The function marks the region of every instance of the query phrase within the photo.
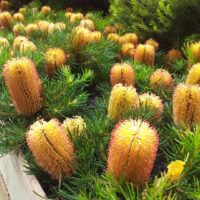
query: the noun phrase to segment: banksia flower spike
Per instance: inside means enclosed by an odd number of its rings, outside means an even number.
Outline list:
[[[41,9],[41,13],[42,13],[47,16],[51,11],[51,8],[48,6],[43,6]]]
[[[191,85],[199,84],[198,85],[200,86],[200,63],[193,65],[191,69],[189,71],[188,76],[187,74],[186,84]]]
[[[21,34],[25,33],[25,26],[21,23],[19,24],[14,25],[13,30],[14,34],[16,35],[14,36],[17,36]]]
[[[64,50],[54,47],[56,48],[50,48],[46,51],[45,56],[46,65],[45,66],[45,70],[48,76],[51,77],[52,77],[55,71],[59,70],[60,67],[65,64],[67,59]]]
[[[119,64],[121,63],[119,63],[115,64],[111,69],[110,74],[111,87],[115,87],[113,86],[119,83],[123,84],[121,85],[125,85],[127,86],[132,85],[133,87],[135,86],[134,75],[134,71],[133,67],[129,64],[125,63]]]
[[[72,12],[66,12],[65,15],[66,18],[70,20],[70,19],[73,14]]]
[[[23,14],[24,13],[26,12],[26,8],[19,8],[19,13]]]
[[[93,21],[89,19],[84,19],[80,21],[80,26],[86,28],[87,28],[91,31],[94,31],[95,29],[95,25]]]
[[[145,93],[139,96],[139,103],[137,104],[143,108],[145,108],[147,106],[149,107],[149,111],[151,112],[153,111],[155,112],[153,118],[152,116],[152,120],[155,122],[157,122],[161,119],[161,115],[163,111],[163,105],[162,101],[159,96],[157,96],[154,94]]]
[[[37,49],[34,43],[33,43],[29,41],[25,41],[27,42],[22,42],[20,46],[20,50],[21,54],[23,51],[24,53],[29,52],[35,52]]]
[[[154,65],[155,53],[155,48],[151,45],[145,44],[147,45],[139,44],[136,49],[135,51],[134,58],[134,63],[138,63],[137,62],[141,64],[145,64],[152,67]]]
[[[106,26],[104,29],[104,33],[107,35],[111,33],[117,33],[117,29],[115,27],[108,25],[110,26]]]
[[[15,13],[13,16],[13,20],[16,22],[20,22],[24,21],[24,17],[23,14],[19,13]]]
[[[29,116],[37,112],[42,107],[41,103],[42,99],[41,97],[42,93],[42,88],[34,63],[29,59],[25,57],[21,57],[23,58],[13,58],[5,63],[4,65],[3,72],[4,79],[13,103],[16,110],[18,114],[22,115]]]
[[[7,46],[9,46],[9,42],[6,38],[2,37],[0,37],[0,47]]]
[[[144,43],[147,44],[154,46],[155,50],[157,51],[159,48],[159,43],[154,40],[152,39],[153,38],[149,39]]]
[[[5,11],[5,12],[0,13],[0,23],[5,27],[9,29],[11,29],[11,25],[13,21],[12,17],[10,13]]]
[[[99,31],[94,31],[93,33],[92,31],[91,38],[92,42],[97,41],[95,42],[99,42],[103,37],[102,33]]]
[[[179,122],[181,126],[183,124],[181,123],[185,123],[188,127],[191,127],[192,124],[197,125],[200,121],[200,87],[197,85],[189,85],[181,83],[175,88],[173,96],[173,117],[174,121],[177,125]]]
[[[49,22],[44,20],[42,20],[38,22],[38,25],[41,32],[46,33],[48,32]]]
[[[167,66],[168,68],[174,63],[174,59],[180,60],[183,56],[181,51],[176,49],[172,49],[168,51],[166,56],[167,60]]]
[[[121,36],[121,42],[124,43],[131,43],[135,45],[136,46],[137,46],[138,40],[138,38],[136,34],[134,33],[126,33],[125,35]]]
[[[189,48],[190,53],[188,57],[188,68],[191,68],[192,65],[197,63],[200,62],[200,42],[196,42],[196,43],[191,44]]]
[[[19,36],[15,38],[13,44],[13,51],[18,50],[19,49],[22,42],[26,42],[29,40],[25,37],[23,36]]]
[[[72,7],[68,7],[67,9],[66,7],[66,13],[71,12],[71,13],[75,11],[74,10]]]
[[[79,136],[84,130],[85,128],[86,130],[86,125],[83,119],[79,116],[76,116],[72,118],[66,118],[62,125],[63,125],[63,126],[68,134],[69,130],[71,132],[69,133],[73,135],[77,134]]]
[[[120,38],[118,34],[116,33],[110,33],[109,35],[108,33],[107,39],[108,39],[113,42],[118,43],[119,43],[119,38]]]
[[[62,22],[59,22],[55,24],[55,25],[59,31],[64,31],[66,28],[66,24]]]
[[[39,26],[36,24],[28,24],[25,29],[27,35],[29,35],[33,33],[34,32],[38,32],[39,30]]]
[[[3,1],[0,2],[0,7],[2,11],[6,10],[10,10],[8,9],[10,8],[12,4],[10,2],[6,1],[1,0]]]
[[[123,113],[127,112],[132,109],[134,109],[135,105],[136,107],[138,103],[138,95],[136,91],[136,89],[131,86],[124,86],[120,83],[118,84],[116,84],[112,89],[109,101],[108,110],[108,117],[113,121],[118,121],[123,117]]]
[[[157,89],[155,88],[160,88],[164,87],[170,90],[173,86],[174,82],[174,80],[169,72],[163,69],[157,69],[156,71],[151,74],[150,79],[150,87],[154,88]]]
[[[156,129],[147,122],[143,121],[140,119],[136,120],[128,119],[129,120],[119,121],[112,133],[110,141],[108,157],[108,164],[107,171],[114,176],[117,180],[124,176],[126,181],[131,182],[135,187],[140,184],[143,187],[146,181],[148,181],[151,173],[156,156],[159,142],[159,138]]]
[[[81,13],[74,13],[73,15],[73,12],[70,18],[70,22],[73,23],[75,23],[76,22],[84,19],[84,15]]]
[[[73,145],[64,128],[62,127],[57,119],[53,119],[48,122],[41,120],[37,121],[32,125],[31,125],[30,129],[26,134],[26,139],[29,147],[32,152],[37,164],[41,167],[47,172],[54,178],[59,180],[60,176],[62,178],[67,175],[70,176],[75,169],[74,164],[75,158],[74,153],[74,149]]]
[[[130,43],[126,43],[124,44],[123,44],[120,51],[120,55],[123,57],[127,57],[125,56],[129,57],[133,57],[135,52],[135,48],[134,44]]]

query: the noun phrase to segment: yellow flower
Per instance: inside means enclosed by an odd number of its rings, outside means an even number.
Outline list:
[[[187,76],[186,83],[187,84],[191,85],[200,84],[200,63],[193,65],[191,69],[190,68],[189,72]]]
[[[179,178],[182,173],[184,168],[185,162],[184,162],[180,160],[177,160],[172,162],[168,165],[167,169],[168,167],[168,171],[166,176],[168,180],[171,180],[173,182],[177,180],[178,178],[179,180]]]

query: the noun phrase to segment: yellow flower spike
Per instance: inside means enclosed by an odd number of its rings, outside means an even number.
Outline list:
[[[42,86],[34,64],[31,60],[25,57],[21,57],[23,58],[11,58],[13,59],[7,61],[4,65],[3,72],[4,79],[14,106],[18,114],[29,116],[33,114],[39,110],[42,106],[41,102],[42,100]]]
[[[108,117],[113,121],[117,121],[121,119],[119,118],[122,118],[124,112],[126,112],[134,108],[138,103],[138,95],[136,91],[136,89],[131,86],[124,86],[120,83],[118,84],[116,84],[112,89],[109,101],[108,110]]]
[[[27,35],[29,35],[33,33],[34,32],[38,32],[39,30],[39,26],[36,24],[28,24],[25,29]]]
[[[154,162],[157,153],[159,141],[159,137],[155,128],[153,127],[147,122],[140,119],[137,120],[130,119],[118,122],[111,134],[108,157],[108,164],[107,171],[115,177],[118,180],[124,175],[126,181],[130,181],[135,187],[140,184],[142,187],[146,184],[144,183],[149,180],[150,174],[153,167]]]
[[[106,26],[104,29],[104,33],[107,35],[111,33],[117,33],[117,29],[115,27],[108,25],[110,26]]]
[[[139,96],[139,101],[138,106],[142,106],[140,107],[145,108],[147,106],[149,107],[150,111],[151,112],[155,110],[155,115],[154,113],[153,120],[154,122],[158,122],[161,118],[161,115],[163,111],[163,105],[162,101],[159,96],[157,96],[154,94],[145,93]]]
[[[59,31],[64,31],[66,28],[66,24],[62,22],[59,22],[55,24],[55,25]]]
[[[72,12],[66,12],[65,15],[66,18],[70,20],[70,19],[73,14]]]
[[[186,79],[186,84],[190,85],[194,85],[196,84],[200,85],[200,63],[193,65],[191,69],[190,69]]]
[[[78,136],[82,133],[85,128],[86,130],[86,125],[83,119],[79,116],[76,116],[72,118],[66,118],[62,125],[63,125],[64,129],[65,127],[66,132],[71,131],[69,132],[73,135],[77,134]]]
[[[45,66],[45,70],[48,76],[51,77],[52,77],[55,71],[59,70],[61,66],[65,64],[67,60],[66,55],[64,51],[64,50],[54,47],[56,48],[50,48],[46,51],[45,56],[46,65]]]
[[[19,24],[14,25],[13,30],[13,31],[16,37],[17,36],[21,34],[21,33],[25,33],[25,26],[21,23]]]
[[[163,69],[157,69],[156,71],[151,74],[150,79],[150,87],[160,88],[165,87],[170,90],[173,86],[174,82],[174,80],[169,72]]]
[[[159,48],[159,43],[155,41],[155,40],[151,38],[152,39],[149,39],[144,43],[147,44],[154,46],[155,50],[157,51]]]
[[[12,5],[13,4],[7,1],[2,0],[0,3],[0,7],[2,11],[6,10],[10,10],[9,9]]]
[[[5,11],[5,12],[0,13],[0,21],[3,26],[9,29],[11,29],[11,25],[13,21],[11,14],[9,12]]]
[[[124,43],[131,43],[135,45],[133,46],[137,46],[138,40],[138,38],[136,34],[134,33],[128,33],[124,34],[121,38],[121,42]]]
[[[15,13],[13,16],[13,20],[16,22],[20,22],[24,21],[24,17],[23,14],[19,13]]]
[[[198,63],[196,62],[200,62],[200,42],[196,42],[196,43],[191,44],[189,48],[190,53],[188,59],[188,68],[191,68],[192,65]]]
[[[27,53],[25,52],[34,52],[38,49],[37,48],[34,43],[33,43],[29,41],[25,41],[27,42],[22,42],[20,46],[20,50],[21,54],[23,52]]]
[[[167,66],[168,68],[175,62],[173,60],[175,59],[180,60],[183,56],[181,51],[176,49],[172,49],[168,51],[166,56],[167,60],[166,68]]]
[[[92,34],[91,39],[93,43],[94,41],[99,42],[102,38],[103,40],[103,36],[101,32],[99,31],[96,31],[92,32]]]
[[[93,21],[89,19],[84,19],[80,21],[80,26],[88,29],[91,31],[95,31],[95,25]]]
[[[84,15],[81,13],[72,13],[71,18],[70,16],[70,21],[71,23],[75,23],[76,22],[84,19]]]
[[[107,39],[113,42],[118,43],[119,41],[119,35],[116,33],[110,33],[109,35],[108,33]]]
[[[132,57],[133,57],[135,52],[135,48],[134,44],[130,43],[126,43],[122,45],[120,52],[122,57],[127,57],[125,56]]]
[[[37,164],[50,174],[51,174],[53,178],[59,180],[60,177],[63,178],[67,175],[70,176],[75,169],[74,164],[75,159],[74,152],[74,148],[63,126],[62,127],[57,119],[53,119],[48,122],[41,120],[37,121],[32,125],[31,125],[30,129],[26,134],[26,138],[28,145],[32,152]]]
[[[41,9],[41,13],[42,13],[46,16],[51,12],[51,8],[48,6],[43,6]]]
[[[49,22],[44,20],[42,20],[38,22],[38,25],[41,32],[45,33],[49,32],[48,31]]]
[[[174,121],[177,125],[179,122],[181,126],[183,122],[184,123],[189,127],[193,124],[197,125],[200,121],[200,89],[198,85],[189,85],[181,83],[175,88],[173,96],[173,117]]]
[[[7,46],[9,46],[9,42],[6,38],[2,37],[0,37],[0,47]]]
[[[167,180],[171,180],[169,181],[173,182],[177,181],[180,177],[184,169],[185,162],[184,162],[180,160],[177,160],[172,162],[168,165],[167,169],[168,167],[168,171],[166,175]]]
[[[18,50],[19,49],[22,42],[26,42],[29,40],[25,37],[23,36],[19,36],[15,38],[13,44],[13,51]]]
[[[26,8],[19,8],[19,13],[23,13],[22,14],[26,12]]]

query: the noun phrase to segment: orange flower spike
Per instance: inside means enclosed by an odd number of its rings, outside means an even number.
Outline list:
[[[51,8],[48,6],[43,6],[41,9],[41,13],[42,13],[46,16],[51,12]]]
[[[156,71],[151,74],[150,81],[150,87],[160,88],[165,87],[168,89],[171,89],[173,87],[174,81],[174,80],[169,72],[163,69],[157,69]]]
[[[13,30],[13,31],[16,37],[17,36],[21,34],[21,33],[25,33],[25,26],[21,23],[19,24],[14,25]]]
[[[122,36],[122,43],[131,43],[135,45],[136,46],[137,46],[138,40],[138,38],[136,34],[134,33],[126,33],[126,34]]]
[[[108,33],[107,39],[113,42],[118,43],[119,43],[119,35],[116,33],[110,33],[109,35]]]
[[[15,38],[13,44],[13,51],[18,50],[19,49],[22,42],[26,42],[29,40],[25,37],[23,36],[19,36]]]
[[[104,33],[107,35],[111,33],[117,33],[117,29],[114,27],[110,26],[106,26],[104,29]]]
[[[186,84],[190,85],[194,85],[196,84],[200,85],[200,63],[193,65],[191,69],[189,71],[188,76],[187,74]]]
[[[11,27],[13,20],[11,14],[9,12],[5,11],[5,12],[0,13],[0,21],[3,26],[9,29],[11,29]]]
[[[84,19],[80,21],[80,26],[86,28],[87,28],[91,31],[95,31],[95,25],[93,21],[89,19]]]
[[[181,83],[175,88],[173,96],[173,118],[175,123],[180,123],[180,126],[183,122],[184,123],[189,127],[193,124],[197,125],[200,121],[200,89],[198,85],[188,85]]]
[[[172,49],[168,51],[166,56],[167,60],[167,67],[171,67],[169,66],[171,65],[175,62],[172,61],[175,59],[180,60],[183,56],[181,51],[176,49]]]
[[[154,40],[152,39],[153,38],[149,39],[144,43],[147,44],[154,46],[155,50],[157,51],[159,48],[159,43]]]
[[[196,42],[196,43],[191,44],[189,49],[190,51],[190,53],[188,59],[188,68],[191,68],[192,65],[197,63],[200,62],[200,42]]]
[[[29,41],[25,41],[27,42],[22,42],[20,46],[20,50],[21,54],[23,52],[27,53],[25,52],[34,52],[38,49],[37,48],[34,43],[33,43]]]
[[[84,19],[84,15],[81,13],[72,13],[71,18],[70,16],[70,21],[71,23],[75,23],[76,22]]]
[[[152,170],[155,158],[157,153],[159,141],[159,137],[155,128],[151,126],[148,122],[142,121],[140,118],[139,120],[127,119],[129,120],[119,121],[112,133],[110,141],[108,157],[108,164],[107,171],[111,174],[117,179],[120,179],[124,174],[125,180],[131,182],[135,187],[140,184],[142,187],[146,184],[144,183],[149,180],[150,174]]]
[[[4,79],[13,103],[16,110],[18,114],[22,115],[29,116],[35,113],[39,110],[40,110],[42,106],[41,102],[42,100],[41,95],[42,97],[42,86],[39,79],[34,63],[29,59],[25,57],[21,57],[23,58],[13,58],[5,63],[4,65],[3,72]]]
[[[33,33],[34,32],[38,32],[39,30],[39,26],[36,24],[28,24],[25,29],[27,35],[29,35]]]
[[[102,39],[103,39],[103,36],[101,32],[99,31],[94,31],[93,33],[92,31],[91,40],[93,42],[95,41],[98,42]]]
[[[29,131],[26,134],[26,139],[29,147],[33,153],[35,159],[38,165],[50,174],[51,174],[53,178],[59,180],[60,176],[63,178],[67,175],[70,176],[75,169],[74,164],[75,159],[74,152],[74,148],[63,126],[62,127],[57,119],[53,119],[48,122],[44,121],[45,120],[40,120],[36,122],[31,126]]]
[[[125,63],[119,64],[121,63],[118,63],[114,65],[111,69],[110,73],[111,87],[114,87],[115,84],[122,83],[122,85],[128,85],[126,86],[132,85],[133,87],[135,86],[134,75],[134,71],[133,67],[129,64]]]
[[[19,13],[23,14],[24,13],[26,12],[26,8],[19,8]]]
[[[130,43],[126,43],[122,45],[120,52],[122,57],[127,57],[125,56],[132,57],[133,57],[135,52],[135,48],[134,44]]]
[[[141,64],[145,64],[151,66],[151,68],[154,64],[155,54],[155,49],[152,45],[144,44],[146,45],[140,44],[139,44],[136,49],[135,51],[134,58],[134,63],[138,63],[137,62]]]
[[[19,13],[15,13],[13,16],[13,20],[16,22],[20,22],[24,21],[24,17],[23,14]]]

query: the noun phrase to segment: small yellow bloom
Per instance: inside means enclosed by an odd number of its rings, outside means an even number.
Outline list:
[[[169,179],[173,182],[177,180],[178,178],[179,180],[179,178],[182,173],[184,168],[185,162],[181,161],[182,160],[177,160],[172,162],[168,165],[167,169],[168,167],[168,171],[166,176],[169,181]]]

